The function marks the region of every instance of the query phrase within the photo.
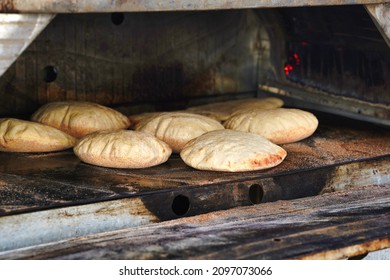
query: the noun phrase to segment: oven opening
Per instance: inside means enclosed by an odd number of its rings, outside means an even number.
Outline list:
[[[0,227],[0,252],[76,237],[197,216],[204,223],[215,216],[206,214],[244,207],[250,211],[254,209],[266,209],[270,203],[324,195],[361,188],[389,186],[390,68],[390,51],[388,33],[369,6],[357,5],[331,6],[252,8],[217,10],[136,12],[124,11],[65,13],[39,17],[36,23],[31,14],[18,25],[19,16],[8,16],[4,22],[22,29],[31,24],[42,29],[30,38],[12,38],[4,43],[0,60],[0,117],[29,120],[34,112],[45,104],[62,101],[85,101],[109,107],[128,117],[144,113],[183,111],[198,106],[246,99],[279,98],[285,108],[296,108],[313,113],[319,120],[319,126],[310,137],[293,143],[279,144],[288,154],[282,163],[269,169],[244,172],[223,172],[191,168],[174,151],[163,164],[145,168],[109,168],[80,161],[72,149],[41,153],[0,152],[0,224],[13,223],[14,228]],[[273,237],[269,239],[273,244],[285,244],[286,237]],[[27,39],[26,47],[17,51],[10,46]],[[25,234],[26,225],[31,225],[31,233]],[[281,205],[290,211],[295,205]]]

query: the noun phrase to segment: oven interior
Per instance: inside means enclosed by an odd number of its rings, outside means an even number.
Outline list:
[[[362,5],[340,6],[169,12],[134,12],[58,14],[15,61],[0,78],[0,117],[28,118],[38,107],[49,102],[65,100],[89,101],[112,107],[128,115],[144,112],[181,110],[191,106],[226,100],[253,97],[276,96],[284,100],[286,107],[295,107],[311,111],[319,118],[320,126],[314,135],[308,139],[284,146],[289,155],[283,164],[270,170],[258,172],[232,173],[199,171],[186,166],[176,154],[163,165],[141,170],[125,170],[102,168],[81,163],[71,151],[40,154],[0,153],[0,252],[73,237],[138,226],[242,206],[321,195],[325,193],[373,185],[388,186],[390,182],[389,172],[390,136],[390,49],[385,37]]]

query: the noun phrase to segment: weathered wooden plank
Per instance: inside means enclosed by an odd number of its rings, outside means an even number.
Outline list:
[[[0,259],[333,259],[344,258],[372,251],[390,247],[390,185],[384,186],[369,186],[357,188],[352,191],[344,191],[325,194],[318,196],[287,201],[280,201],[214,212],[207,214],[154,224],[61,241],[43,245],[0,253]]]

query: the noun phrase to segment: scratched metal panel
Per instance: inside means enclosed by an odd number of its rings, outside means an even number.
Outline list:
[[[255,92],[257,87],[257,67],[260,52],[266,52],[267,34],[258,19],[252,11],[236,10],[232,11],[210,11],[202,13],[191,12],[169,13],[124,13],[122,19],[110,14],[84,14],[58,15],[45,30],[18,59],[0,80],[0,115],[30,114],[44,103],[66,99],[91,101],[107,105],[152,103],[157,106],[156,110],[169,109],[176,100],[176,106],[185,107],[191,98],[206,95],[220,96],[227,93],[244,93],[250,91]]]
[[[231,260],[242,259],[267,259],[271,260],[286,259],[345,259],[390,247],[390,186],[367,185],[363,187],[290,201],[281,200],[276,202],[235,208],[146,226],[134,227],[55,242],[8,251],[0,252],[0,259],[115,259],[119,260],[130,259],[148,259],[152,260],[163,259],[227,259]],[[389,255],[387,249],[387,260]]]
[[[143,0],[132,1],[90,0],[69,1],[55,0],[5,0],[1,2],[0,11],[5,12],[34,12],[67,13],[109,12],[122,11],[170,11],[193,10],[230,9],[255,8],[286,7],[332,5],[344,5],[367,4],[383,3],[388,1],[374,0],[320,0],[316,1],[310,0],[296,0],[292,1],[280,0],[242,0],[238,1],[226,0],[205,0],[193,1],[189,0],[175,1],[171,0],[167,1]]]
[[[304,102],[310,102],[308,108],[321,110],[354,118],[389,125],[390,121],[389,94],[390,50],[363,6],[355,6],[238,10],[195,12],[73,14],[59,15],[18,59],[0,79],[0,116],[21,115],[27,117],[44,103],[66,99],[91,101],[119,108],[127,115],[144,111],[182,109],[195,103],[207,102],[220,98],[228,99],[235,95],[256,94],[259,83],[262,95],[264,91],[281,93],[288,106],[304,106]],[[283,70],[295,53],[300,56],[301,65],[287,75]],[[307,43],[305,48],[300,47],[302,42]],[[385,18],[381,25],[387,26]]]

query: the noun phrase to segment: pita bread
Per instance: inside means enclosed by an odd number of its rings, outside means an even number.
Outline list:
[[[254,110],[245,112],[243,111],[234,115],[224,123],[225,128],[241,131],[255,133],[266,138],[276,144],[284,144],[299,141],[312,135],[318,126],[318,120],[312,113],[298,109],[276,108],[278,109],[264,110]]]
[[[232,115],[242,111],[245,111],[257,109],[273,109],[278,108],[283,106],[284,104],[283,100],[274,97],[270,97],[268,98],[258,99],[254,99],[245,101],[240,104],[239,104],[233,108],[234,112],[233,111]]]
[[[260,170],[276,166],[282,162],[288,153],[282,148],[272,143],[266,139],[256,134],[225,129],[206,133],[199,137],[188,142],[180,153],[181,157],[186,164],[194,168],[202,170],[223,171],[236,172]]]
[[[128,130],[121,130],[117,131],[105,131],[93,133],[82,138],[74,148],[74,152],[81,161],[94,165],[115,168],[144,168],[158,165],[167,161],[172,152],[170,148],[167,144],[153,136],[146,133]]]
[[[209,131],[223,129],[225,128],[217,121],[208,117],[196,114],[177,112],[168,112],[157,115],[159,116],[148,119],[148,121],[142,124],[137,130],[149,133],[156,136],[156,137],[165,142],[172,148],[173,152],[179,153],[185,144],[192,139],[197,137]]]
[[[155,117],[164,112],[146,112],[144,113],[143,113],[131,115],[128,117],[130,121],[130,125],[129,128],[134,130],[138,130],[139,126],[140,127],[151,118]]]
[[[10,118],[2,118],[0,121],[0,151],[7,152],[50,152],[64,150],[73,147],[77,140],[73,137],[55,128],[42,124],[29,121]]]
[[[284,103],[281,99],[273,97],[266,98],[255,98],[232,100],[207,104],[188,108],[187,111],[211,117],[221,122],[226,120],[232,115],[238,111],[244,110],[255,109],[271,109],[275,108],[282,107]]]
[[[31,120],[45,124],[59,129],[77,138],[81,138],[84,136],[97,131],[110,130],[115,130],[128,128],[130,122],[128,118],[116,110],[95,103],[72,101],[66,101],[62,102],[57,102],[49,103],[41,107],[32,115]]]

